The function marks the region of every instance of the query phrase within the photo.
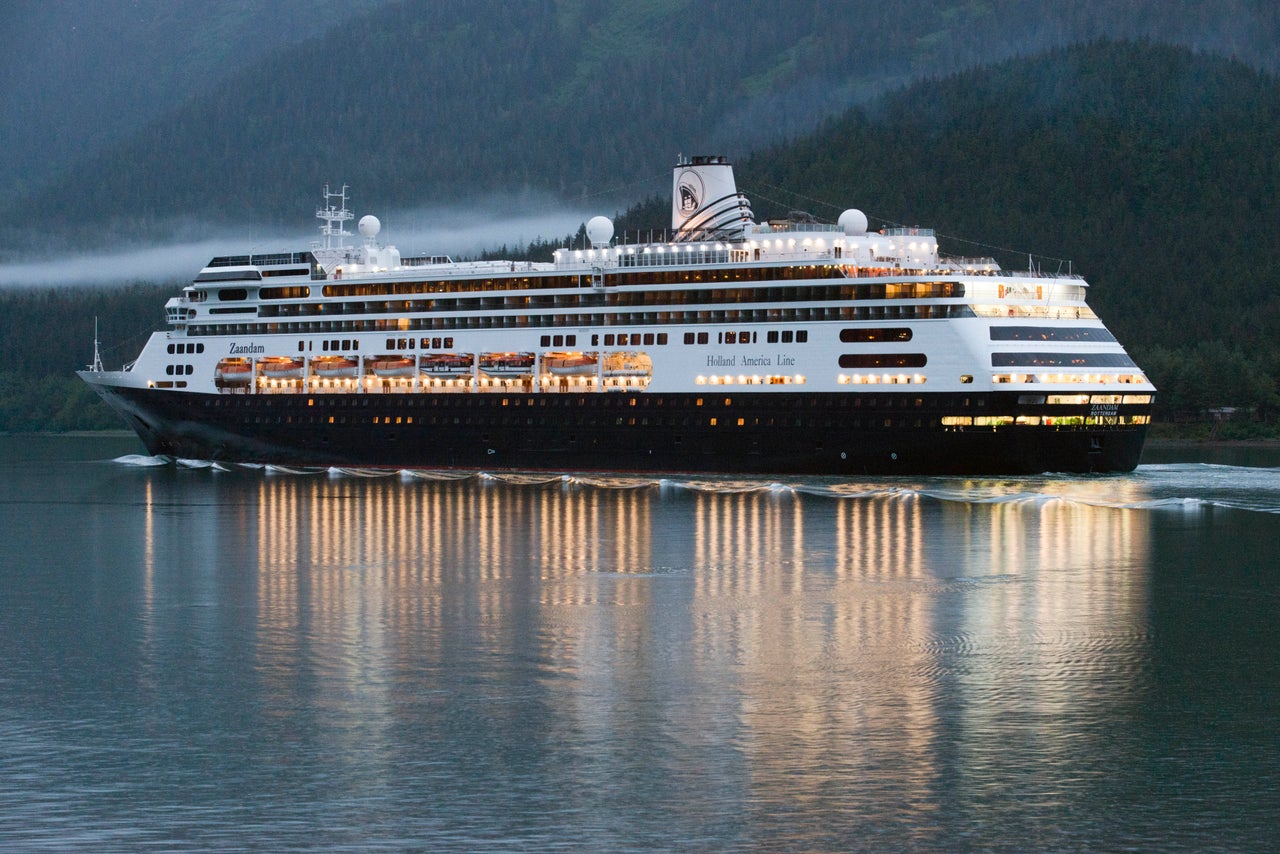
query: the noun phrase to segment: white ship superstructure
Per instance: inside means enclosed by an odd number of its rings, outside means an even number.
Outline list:
[[[1003,271],[992,259],[941,258],[933,231],[919,227],[869,231],[865,215],[849,209],[832,225],[803,216],[757,224],[725,157],[680,158],[673,175],[672,239],[622,245],[604,216],[587,223],[590,246],[557,250],[553,262],[455,262],[444,256],[405,257],[377,240],[381,224],[371,215],[359,220],[359,245],[348,246],[346,193],[324,193],[322,241],[303,253],[216,257],[166,308],[169,329],[154,334],[135,362],[120,371],[91,370],[80,374],[129,420],[154,454],[259,462],[482,468],[798,472],[975,472],[1130,469],[1138,463],[1155,389],[1086,303],[1087,285],[1080,276]]]

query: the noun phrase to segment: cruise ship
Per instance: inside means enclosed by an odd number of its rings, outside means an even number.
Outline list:
[[[1156,389],[1087,304],[1087,283],[1077,275],[1001,269],[992,258],[944,257],[930,228],[869,229],[866,215],[849,208],[831,225],[804,214],[758,223],[724,156],[680,156],[673,172],[672,229],[656,242],[619,242],[607,217],[591,218],[582,247],[558,249],[550,262],[501,261],[459,262],[445,256],[406,257],[378,240],[380,221],[365,215],[352,235],[346,191],[324,191],[319,238],[308,251],[215,257],[166,307],[167,329],[153,333],[134,362],[106,371],[98,360],[79,375],[123,417],[152,454],[203,460],[291,465],[446,469],[846,475],[994,474],[1128,471],[1138,465]]]

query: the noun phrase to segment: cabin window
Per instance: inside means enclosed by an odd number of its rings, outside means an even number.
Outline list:
[[[705,332],[701,332],[697,334],[697,344],[707,344],[709,341],[709,334]]]
[[[839,357],[838,363],[841,368],[850,369],[854,368],[875,369],[924,367],[928,361],[924,353],[891,353],[889,354],[844,354]]]
[[[564,335],[553,335],[553,346],[560,347],[564,345]]]
[[[540,346],[547,347],[551,346],[551,335],[542,335],[540,339]]]
[[[778,343],[779,335],[778,330],[771,330],[767,332],[767,343]]]
[[[686,345],[691,345],[695,343],[695,333],[691,332],[685,332],[683,338],[683,343]]]
[[[840,341],[844,343],[875,342],[904,342],[912,340],[913,333],[910,327],[879,327],[874,328],[843,329],[840,333]]]
[[[668,333],[658,333],[657,338],[657,345],[666,345],[668,340]]]
[[[781,332],[781,343],[793,343],[793,332],[790,330],[785,330]]]

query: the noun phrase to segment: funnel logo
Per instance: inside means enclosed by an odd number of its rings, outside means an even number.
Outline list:
[[[678,196],[678,210],[683,216],[688,217],[697,211],[702,205],[705,195],[705,189],[701,178],[696,171],[689,170],[681,174],[677,180]]]

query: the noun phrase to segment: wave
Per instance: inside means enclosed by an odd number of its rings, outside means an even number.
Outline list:
[[[172,462],[171,458],[163,456],[151,456],[135,454],[131,454],[118,457],[113,459],[112,462],[123,466],[144,467],[152,467],[165,466]]]
[[[156,467],[172,464],[187,469],[225,472],[231,470],[260,471],[269,476],[310,476],[320,474],[333,478],[374,479],[398,478],[402,483],[465,482],[532,488],[623,490],[655,490],[663,494],[761,495],[774,498],[809,497],[838,500],[930,501],[972,505],[1021,505],[1041,507],[1057,503],[1101,508],[1158,512],[1198,513],[1215,508],[1280,515],[1280,469],[1197,463],[1145,465],[1131,473],[1103,475],[1046,474],[1021,477],[924,477],[906,480],[887,477],[852,480],[832,477],[758,478],[710,475],[659,477],[621,473],[563,473],[370,468],[366,467],[301,467],[253,464],[228,464],[156,456],[128,455],[112,460],[119,466]]]

